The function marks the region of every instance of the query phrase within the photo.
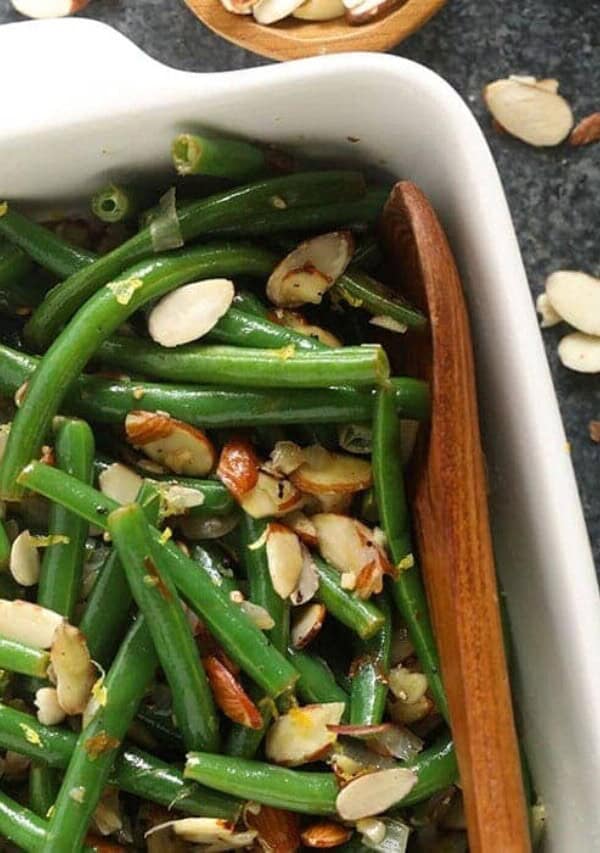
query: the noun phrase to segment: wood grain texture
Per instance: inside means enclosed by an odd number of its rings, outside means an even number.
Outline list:
[[[467,314],[458,272],[443,229],[425,195],[413,184],[404,181],[396,185],[383,213],[383,237],[392,262],[402,281],[403,293],[426,310],[430,318],[430,334],[411,338],[406,345],[415,373],[431,381],[433,406],[429,437],[419,447],[415,472],[414,517],[416,538],[440,654],[443,678],[447,693],[465,803],[471,853],[527,853],[531,850],[507,668],[504,651],[485,485],[485,476],[479,428],[473,356]]]
[[[285,60],[349,51],[384,51],[394,46],[420,28],[438,11],[445,5],[446,0],[409,0],[388,15],[372,23],[360,26],[351,26],[342,18],[324,22],[306,22],[290,18],[271,26],[259,25],[251,15],[236,15],[227,11],[218,0],[184,0],[190,9],[206,26],[232,43],[272,59]]]

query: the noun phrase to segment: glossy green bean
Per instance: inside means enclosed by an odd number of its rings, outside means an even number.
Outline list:
[[[177,212],[182,240],[186,242],[226,226],[233,226],[237,237],[264,213],[271,210],[276,215],[269,218],[266,228],[277,228],[278,214],[285,214],[305,206],[319,206],[335,199],[351,201],[364,195],[364,180],[358,172],[321,172],[301,173],[257,182],[179,206]],[[89,264],[54,288],[34,313],[27,325],[28,341],[40,350],[45,348],[82,304],[104,285],[118,276],[128,267],[154,254],[150,227],[145,227],[127,241],[93,263]],[[264,233],[259,229],[252,233]]]
[[[178,174],[185,176],[199,174],[236,180],[249,180],[268,171],[267,150],[247,142],[222,138],[209,138],[197,134],[181,133],[174,139],[171,150],[173,163]]]
[[[392,559],[399,573],[392,586],[392,592],[395,603],[405,623],[439,711],[448,720],[447,702],[440,674],[439,659],[428,610],[426,595],[420,573],[413,554],[407,501],[404,488],[404,475],[402,462],[400,422],[397,416],[392,393],[382,390],[377,393],[373,431],[373,452],[372,461],[375,493],[381,521]]]
[[[0,243],[0,294],[9,288],[14,284],[22,281],[33,268],[33,262],[29,256],[19,247],[8,241],[2,240]]]
[[[269,312],[267,307],[255,294],[250,291],[244,290],[238,290],[235,295],[233,300],[232,307],[251,315],[266,318]]]
[[[49,812],[55,801],[59,786],[58,779],[55,770],[37,762],[32,762],[29,775],[29,806],[32,811],[43,819],[47,818]]]
[[[136,717],[136,721],[140,723],[153,740],[166,749],[170,754],[174,753],[185,754],[185,746],[182,739],[180,731],[176,728],[172,718],[171,710],[160,711],[150,706],[143,704],[138,710]]]
[[[326,351],[331,349],[314,338],[272,321],[268,317],[236,307],[231,307],[228,311],[217,323],[206,337],[206,341],[212,341],[227,345],[241,347],[250,347],[260,349],[280,349],[292,346],[299,352],[307,352]]]
[[[4,792],[0,790],[0,837],[14,843],[21,849],[30,853],[37,853],[46,839],[47,824],[33,812],[27,809],[7,796]]]
[[[273,700],[269,697],[265,697],[263,691],[255,685],[251,685],[249,692],[251,699],[257,706],[261,714],[263,723],[260,729],[255,729],[235,723],[231,724],[223,749],[224,754],[245,759],[252,759],[256,754],[272,721],[275,707]]]
[[[216,790],[246,799],[251,799],[262,804],[312,815],[330,815],[336,813],[336,798],[340,788],[333,773],[323,773],[292,770],[256,761],[220,755],[193,752],[188,755],[183,775]]]
[[[401,297],[395,292],[367,274],[358,270],[352,267],[348,270],[336,281],[332,290],[332,295],[345,301],[353,307],[360,307],[375,316],[386,316],[409,328],[422,329],[427,325],[427,320],[424,314]]]
[[[84,520],[57,504],[52,504],[50,508],[48,534],[66,536],[67,541],[59,543],[46,550],[42,561],[38,591],[38,603],[71,619],[80,594],[88,526]],[[57,466],[68,474],[91,484],[95,444],[93,433],[86,422],[78,419],[55,419],[55,435],[54,448]]]
[[[136,217],[145,205],[148,199],[148,193],[135,188],[114,184],[110,184],[93,194],[91,201],[91,209],[94,215],[101,221],[107,223],[125,222]]]
[[[81,308],[49,348],[29,381],[26,396],[13,421],[0,470],[0,496],[7,499],[20,499],[22,491],[15,482],[19,470],[36,455],[53,418],[72,384],[103,341],[111,334],[134,312],[149,301],[195,278],[232,274],[243,269],[246,273],[263,274],[271,267],[271,255],[255,248],[241,245],[213,244],[152,259],[128,270],[124,276],[102,288]]]
[[[319,578],[319,588],[316,596],[326,607],[329,613],[363,639],[367,639],[377,634],[385,623],[385,616],[377,606],[371,601],[362,599],[351,592],[342,588],[341,584],[340,573],[327,564],[319,555],[312,554]]]
[[[350,701],[350,723],[358,725],[376,725],[382,722],[385,710],[388,691],[387,675],[389,671],[392,634],[392,622],[390,605],[385,595],[379,595],[374,602],[385,617],[385,621],[380,631],[373,637],[367,640],[363,640],[356,644],[355,652],[356,656],[352,668],[352,685]]]
[[[50,661],[48,652],[28,646],[12,639],[0,636],[0,669],[38,678],[46,678]]]
[[[413,805],[454,784],[458,781],[458,766],[453,743],[449,735],[444,735],[431,746],[403,765],[412,769],[418,777],[417,783],[407,796],[402,799],[399,804],[403,808]]]
[[[303,702],[320,704],[324,703],[339,702],[344,702],[347,708],[343,719],[347,717],[350,706],[350,699],[347,693],[337,683],[330,669],[323,659],[314,654],[289,647],[288,652],[289,658],[300,676],[296,685],[296,691]]]

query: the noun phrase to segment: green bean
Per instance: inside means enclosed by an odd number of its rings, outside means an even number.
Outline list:
[[[320,703],[343,702],[346,706],[345,717],[350,707],[350,700],[348,695],[337,683],[330,669],[323,659],[314,654],[310,654],[290,647],[288,653],[290,659],[300,676],[296,685],[297,693],[305,703]]]
[[[8,566],[10,557],[11,545],[4,522],[0,517],[0,570],[4,570]]]
[[[374,235],[370,234],[365,236],[358,244],[352,257],[352,269],[358,268],[358,269],[369,272],[376,268],[383,262],[383,258],[378,239]]]
[[[29,382],[25,398],[13,421],[5,451],[0,476],[0,496],[19,500],[23,491],[14,483],[18,472],[37,453],[50,424],[70,386],[103,341],[133,313],[149,301],[197,277],[231,274],[242,269],[251,274],[263,274],[271,268],[271,254],[243,245],[215,244],[151,259],[131,269],[123,276],[100,290],[86,303],[49,348]]]
[[[38,594],[38,603],[71,619],[80,593],[88,525],[80,518],[57,504],[51,504],[48,534],[66,536],[68,541],[47,548],[42,562]],[[55,442],[54,446],[57,466],[71,475],[89,484],[92,480],[92,467],[94,455],[94,436],[86,421],[60,418],[55,424]]]
[[[24,597],[24,589],[17,584],[9,573],[5,572],[0,572],[0,598],[10,600]]]
[[[244,387],[307,388],[327,388],[333,385],[373,386],[383,383],[389,376],[389,366],[385,352],[379,345],[366,345],[310,352],[290,352],[286,350],[246,348],[192,344],[178,347],[165,356],[164,348],[150,341],[128,337],[115,337],[105,342],[99,350],[98,359],[102,364],[132,371],[135,375],[143,375],[176,382],[217,384],[222,386],[239,385]]]
[[[221,588],[226,595],[230,595],[234,591],[239,589],[239,582],[233,577],[229,577],[216,549],[208,543],[204,543],[202,546],[195,544],[191,549],[191,557],[194,562],[198,563],[215,584]]]
[[[256,761],[220,755],[193,752],[188,755],[184,773],[184,778],[191,778],[219,791],[275,807],[313,815],[330,815],[336,813],[336,798],[340,788],[334,774],[292,770]]]
[[[57,777],[55,771],[44,764],[33,762],[30,769],[29,778],[29,803],[31,810],[42,818],[46,818],[50,809],[53,805],[55,801],[59,786]]]
[[[249,312],[241,308],[231,307],[228,311],[217,323],[206,337],[206,341],[215,341],[226,345],[242,347],[251,347],[259,349],[279,349],[293,345],[298,352],[305,352],[326,351],[331,349],[314,338],[272,321],[268,317]]]
[[[413,805],[426,799],[435,793],[456,783],[458,779],[458,767],[453,742],[449,736],[445,735],[438,740],[429,748],[407,762],[404,766],[411,768],[418,777],[417,783],[407,796],[402,799],[398,805],[404,808]]]
[[[375,492],[382,526],[385,533],[392,560],[400,572],[392,587],[394,601],[409,631],[409,635],[428,680],[428,684],[440,713],[448,720],[448,707],[440,674],[439,659],[429,615],[426,596],[418,566],[414,560],[407,503],[404,487],[400,425],[396,412],[392,392],[382,390],[377,393],[373,431],[373,452],[372,461]]]
[[[94,254],[72,245],[60,239],[50,230],[17,212],[10,206],[0,218],[0,234],[24,251],[28,256],[41,266],[58,276],[63,277],[69,276],[93,263],[96,258]],[[46,340],[51,340],[53,336],[49,336]]]
[[[385,616],[379,608],[371,601],[362,599],[351,592],[342,588],[340,574],[317,555],[313,553],[313,558],[319,577],[319,588],[316,596],[336,619],[364,639],[372,637],[379,632],[385,623]]]
[[[201,746],[216,750],[219,736],[217,715],[211,691],[187,620],[171,579],[162,569],[162,550],[154,549],[149,536],[149,528],[140,506],[134,504],[117,510],[108,517],[108,526],[123,565],[132,594],[139,608],[146,617],[158,656],[172,691],[174,713],[188,750]]]
[[[244,290],[238,290],[235,295],[231,306],[245,313],[264,318],[268,317],[268,308],[255,294],[250,291]]]
[[[345,301],[352,306],[363,308],[371,314],[376,316],[385,315],[410,328],[421,329],[426,326],[427,320],[424,314],[414,307],[395,292],[367,274],[357,270],[352,267],[336,281],[332,290],[332,295]]]
[[[10,289],[15,282],[21,282],[33,268],[33,263],[31,259],[22,249],[8,241],[1,240],[0,245],[0,293]]]
[[[125,222],[136,217],[146,202],[148,193],[129,187],[114,184],[110,184],[93,194],[91,201],[91,210],[98,219],[106,223]]]
[[[257,706],[261,714],[263,723],[260,729],[255,729],[235,723],[231,725],[223,750],[226,755],[247,759],[254,758],[271,723],[275,707],[273,700],[269,697],[264,696],[264,692],[253,684],[249,691],[250,697]]]
[[[14,843],[21,849],[33,853],[37,853],[46,839],[46,823],[38,815],[12,800],[4,792],[0,791],[0,837]]]
[[[53,853],[78,850],[86,831],[89,822],[107,781],[123,738],[134,716],[141,699],[155,673],[157,660],[147,623],[143,617],[136,620],[123,643],[105,679],[106,704],[100,704],[95,714],[80,734],[65,773],[50,821],[47,840],[39,849],[41,853]]]
[[[0,668],[24,675],[40,678],[46,678],[50,660],[47,652],[26,645],[14,640],[0,636]]]
[[[288,214],[294,210],[308,205],[319,206],[339,197],[341,202],[359,198],[364,195],[364,181],[358,172],[330,172],[302,173],[266,180],[247,185],[180,206],[177,212],[182,239],[186,242],[228,225],[233,226],[237,237],[266,211],[273,211],[276,215],[268,220],[267,228],[277,227],[278,214]],[[152,236],[149,225],[106,255],[72,275],[52,290],[34,313],[27,325],[28,341],[40,350],[44,349],[82,304],[101,287],[118,276],[128,267],[153,254]]]
[[[169,752],[185,753],[185,747],[180,732],[172,721],[172,717],[170,709],[164,712],[159,711],[147,705],[142,705],[138,711],[135,719],[140,722],[153,738],[162,746],[168,748]]]
[[[195,134],[181,133],[172,142],[172,158],[176,171],[182,176],[200,174],[237,180],[247,180],[260,175],[268,171],[268,152],[260,147],[243,141],[220,138],[209,138]]]
[[[376,598],[376,604],[385,617],[385,622],[378,634],[371,638],[357,643],[356,651],[357,655],[352,668],[352,683],[350,707],[350,723],[360,725],[375,725],[382,722],[388,693],[387,675],[389,671],[392,633],[392,626],[390,605],[385,595],[381,595]]]

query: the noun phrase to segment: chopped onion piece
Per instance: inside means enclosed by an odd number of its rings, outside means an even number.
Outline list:
[[[184,242],[181,231],[176,206],[176,189],[172,187],[160,198],[158,211],[152,215],[149,228],[153,251],[158,253],[183,246]]]

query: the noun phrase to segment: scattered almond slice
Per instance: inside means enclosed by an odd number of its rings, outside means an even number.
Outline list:
[[[315,21],[325,21],[334,19],[344,15],[344,6],[342,0],[308,0],[293,12],[293,17],[304,20]]]
[[[285,599],[293,593],[297,586],[301,576],[303,561],[303,555],[300,542],[295,533],[285,526],[275,522],[268,524],[266,543],[266,550],[269,573],[275,591],[281,598]]]
[[[204,476],[212,470],[216,461],[214,447],[204,432],[188,424],[162,413],[136,410],[128,413],[125,422],[125,428],[128,440],[134,446],[140,449],[153,460],[162,464],[175,473],[193,477]]]
[[[267,735],[265,747],[267,757],[278,764],[293,767],[317,760],[322,757],[336,740],[336,735],[328,730],[327,726],[339,723],[345,709],[345,702],[309,705],[299,708],[293,708],[274,722]]]
[[[325,606],[320,603],[313,603],[302,607],[294,612],[292,628],[291,629],[291,639],[293,647],[297,649],[303,649],[318,635],[324,623],[327,612]]]
[[[560,342],[558,348],[559,359],[564,366],[572,370],[583,373],[600,373],[600,338],[579,332],[574,332],[564,337]]]
[[[259,23],[268,25],[279,21],[291,14],[300,6],[303,0],[258,0],[253,9],[253,13],[256,20]]]
[[[252,14],[252,10],[257,1],[258,0],[221,0],[222,4],[227,11],[240,15],[247,15]]]
[[[560,323],[563,319],[556,311],[553,307],[546,293],[541,293],[536,300],[536,311],[541,317],[541,328],[550,328]]]
[[[403,334],[407,332],[408,326],[387,315],[378,315],[372,317],[369,321],[370,324],[387,330],[396,333]]]
[[[336,231],[304,241],[281,261],[272,273],[267,284],[267,296],[276,305],[286,307],[295,307],[307,303],[320,304],[323,295],[343,272],[350,261],[354,250],[354,241],[350,231]],[[263,3],[273,2],[273,0],[259,0],[259,6]]]
[[[286,525],[295,532],[303,543],[312,547],[317,545],[318,542],[316,529],[311,519],[300,510],[297,510],[285,516]]]
[[[408,704],[413,704],[421,700],[427,691],[428,685],[427,677],[422,673],[416,672],[412,672],[401,664],[399,664],[390,670],[388,677],[388,681],[390,689],[394,696],[401,701]]]
[[[34,703],[37,709],[37,719],[41,724],[49,726],[58,725],[64,721],[66,715],[59,703],[56,688],[52,687],[42,687],[36,691]]]
[[[16,11],[27,17],[35,19],[64,17],[74,14],[88,6],[89,0],[10,0]]]
[[[251,443],[244,439],[232,439],[224,445],[220,456],[216,474],[236,499],[240,500],[256,486],[259,479],[260,461]]]
[[[600,443],[600,421],[596,420],[589,421],[588,429],[591,440],[597,443]]]
[[[240,602],[239,606],[259,629],[264,630],[269,630],[273,628],[275,623],[272,617],[265,608],[250,601],[244,600]]]
[[[349,782],[339,793],[336,802],[336,807],[339,815],[345,820],[357,820],[383,813],[390,807],[399,803],[413,788],[418,780],[417,775],[411,770],[407,768],[398,768],[378,771],[361,776]]]
[[[29,530],[24,530],[16,537],[11,546],[9,562],[9,568],[12,575],[16,582],[26,587],[32,586],[38,583],[40,572],[40,560],[39,553],[30,534]]]
[[[311,324],[298,312],[279,308],[269,313],[269,317],[272,321],[291,329],[308,337],[312,337],[327,346],[334,348],[338,348],[343,345],[339,338],[329,331],[317,325]]]
[[[288,513],[300,508],[303,502],[303,495],[288,479],[280,479],[260,470],[256,485],[253,489],[243,496],[240,503],[245,512],[255,518],[263,518],[271,516],[278,517],[284,516]]]
[[[305,846],[310,848],[325,849],[334,848],[346,843],[352,837],[353,833],[352,829],[335,822],[323,820],[306,827],[303,831],[301,837]]]
[[[269,473],[286,476],[295,471],[304,461],[304,452],[301,447],[292,441],[278,441],[271,452],[268,464]]]
[[[50,652],[51,661],[56,679],[57,697],[60,706],[67,715],[83,713],[90,698],[97,674],[91,659],[85,638],[79,629],[65,622],[61,622],[55,633]]]
[[[191,509],[201,506],[204,502],[204,495],[200,490],[184,486],[174,483],[155,481],[155,485],[160,495],[160,514],[162,518],[167,518],[174,515],[183,515]]]
[[[310,504],[304,507],[307,513],[313,515],[318,512],[342,514],[343,515],[348,514],[352,505],[353,493],[324,493],[317,495],[309,496]]]
[[[600,141],[600,112],[595,112],[585,117],[577,123],[570,134],[569,141],[571,145],[577,147],[586,145]]]
[[[291,603],[295,606],[305,604],[313,598],[319,587],[319,578],[313,557],[304,544],[301,544],[302,558],[302,567],[299,580],[296,587],[293,591],[290,596]],[[286,517],[286,525],[293,529],[288,523],[288,517]],[[297,532],[298,536],[302,542],[302,536]]]
[[[230,307],[235,294],[233,282],[226,279],[212,279],[191,283],[180,287],[163,297],[152,310],[148,319],[148,330],[151,337],[163,347],[174,347],[197,340],[209,332]]]
[[[55,633],[58,627],[64,623],[64,617],[51,610],[29,602],[19,600],[9,601],[0,598],[0,634],[5,637],[39,649],[50,649]]]
[[[484,100],[490,112],[506,131],[525,142],[535,146],[550,146],[557,145],[567,137],[573,125],[573,117],[570,106],[565,99],[553,90],[553,82],[545,81],[525,82],[521,79],[508,78],[499,80],[487,85],[484,91]]]
[[[370,462],[357,458],[353,455],[348,455],[331,452],[318,445],[314,445],[305,449],[303,453],[304,461],[290,476],[292,483],[301,491],[311,494],[352,493],[366,489],[372,484],[372,472]]]
[[[121,463],[113,463],[104,470],[98,475],[98,482],[101,492],[121,504],[128,504],[134,502],[143,482],[142,478],[134,471]]]
[[[299,816],[293,812],[268,806],[249,803],[243,813],[245,823],[248,828],[257,832],[256,845],[265,853],[295,853],[301,848],[300,827]]]
[[[388,12],[398,4],[400,0],[361,0],[358,3],[353,0],[344,0],[344,4],[346,8],[346,20],[353,25],[360,25],[370,23]]]
[[[260,712],[243,688],[241,684],[233,673],[215,656],[211,655],[203,658],[204,668],[216,703],[222,712],[232,721],[239,724],[256,730],[261,729],[263,722]]]
[[[389,703],[388,708],[391,719],[396,723],[402,726],[407,725],[411,725],[429,716],[432,712],[434,708],[433,702],[429,697],[425,695],[418,701],[411,704],[397,700]]]
[[[600,336],[600,279],[582,272],[567,270],[553,272],[546,280],[546,294],[551,305],[557,315],[580,331],[590,335]]]

